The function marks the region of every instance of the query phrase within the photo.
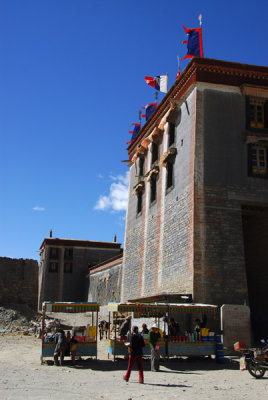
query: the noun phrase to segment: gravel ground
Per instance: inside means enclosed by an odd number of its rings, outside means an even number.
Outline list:
[[[122,379],[127,367],[127,360],[119,359],[115,362],[107,358],[107,340],[102,340],[98,345],[98,360],[92,359],[86,359],[79,362],[73,368],[67,358],[63,367],[55,367],[50,359],[45,365],[40,365],[40,340],[33,336],[11,334],[6,336],[0,336],[0,400],[23,399],[58,399],[62,400],[77,399],[133,400],[148,399],[162,400],[162,398],[191,400],[195,398],[199,400],[215,399],[234,400],[268,398],[268,376],[260,380],[251,377],[247,371],[240,371],[237,360],[227,359],[224,365],[216,364],[215,360],[206,359],[200,360],[174,359],[162,362],[161,372],[151,372],[149,359],[144,361],[144,371],[145,385],[139,385],[137,371],[133,370],[128,384]]]

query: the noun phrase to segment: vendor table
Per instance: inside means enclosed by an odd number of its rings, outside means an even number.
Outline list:
[[[42,307],[43,314],[42,325],[42,334],[41,339],[42,339],[40,359],[42,365],[44,357],[53,357],[55,347],[55,343],[45,343],[44,330],[44,324],[46,312],[59,312],[74,313],[78,313],[91,312],[91,324],[93,328],[94,334],[93,336],[86,338],[86,341],[77,343],[76,357],[82,356],[97,357],[97,334],[98,318],[99,304],[90,302],[77,303],[69,302],[43,302]]]

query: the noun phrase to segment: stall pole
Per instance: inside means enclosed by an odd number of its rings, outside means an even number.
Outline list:
[[[97,360],[98,352],[98,345],[97,347],[98,339],[98,312],[97,310],[96,317],[96,339],[95,337],[96,343],[96,358]]]
[[[115,362],[115,357],[116,343],[116,339],[117,337],[116,332],[117,334],[116,330],[117,332],[117,311],[115,314],[115,333],[114,348],[114,360]]]
[[[109,315],[108,319],[109,317],[108,321],[109,319],[108,334],[108,338],[110,341],[111,344],[111,329],[110,328],[111,324],[110,311],[109,312],[108,317]],[[109,351],[108,353],[108,360],[109,358]]]

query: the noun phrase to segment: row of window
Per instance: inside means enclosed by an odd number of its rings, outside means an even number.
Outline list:
[[[58,271],[58,262],[50,262],[49,265],[49,272],[52,272],[57,273]],[[64,273],[72,273],[72,263],[70,262],[66,262],[68,263],[64,263]]]
[[[49,255],[50,259],[58,259],[59,253],[59,248],[53,247],[52,248],[51,246]],[[64,251],[64,259],[68,260],[72,260],[73,256],[73,249],[71,248],[65,248]]]
[[[149,173],[150,175],[150,204],[154,203],[157,198],[157,184],[159,168],[158,169],[159,155],[159,144],[153,141],[151,151],[151,168]],[[166,191],[173,187],[174,183],[174,157],[169,158],[167,154],[164,164],[166,168],[167,172],[166,179]],[[175,124],[169,122],[168,145],[169,150],[174,144],[175,142]],[[141,213],[142,209],[144,190],[144,185],[136,192],[137,198],[137,214]],[[144,166],[145,160],[144,156],[140,156],[138,163],[138,175],[141,180],[144,176]]]

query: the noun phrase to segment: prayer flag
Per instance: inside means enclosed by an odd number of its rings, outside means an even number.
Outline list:
[[[157,76],[153,77],[145,76],[145,80],[147,84],[147,85],[151,86],[157,90],[162,92],[167,93],[168,91],[168,76],[166,75],[162,76]]]
[[[139,123],[133,123],[129,126],[133,126],[134,124],[134,129],[128,132],[132,134],[131,141],[127,142],[126,144],[132,143],[138,134],[141,128],[141,124]]]
[[[183,25],[184,31],[185,29],[186,34],[188,34],[188,40],[181,42],[187,44],[187,54],[184,58],[180,59],[183,60],[187,58],[199,57],[203,57],[202,35],[202,28],[194,28],[188,29]]]
[[[145,117],[147,121],[153,113],[157,107],[157,103],[152,103],[148,104],[145,106],[141,108],[144,109],[145,109],[145,114],[142,114],[142,117]]]

